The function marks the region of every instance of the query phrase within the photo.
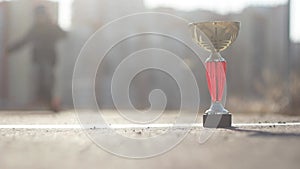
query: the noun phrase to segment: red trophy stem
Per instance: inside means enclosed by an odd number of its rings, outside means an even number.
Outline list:
[[[210,94],[212,102],[221,101],[223,96],[225,83],[226,83],[226,61],[209,61],[205,63],[206,65],[206,75],[207,79],[208,87]]]

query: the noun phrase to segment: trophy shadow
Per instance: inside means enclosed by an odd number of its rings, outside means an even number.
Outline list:
[[[232,128],[228,128],[226,129],[231,130],[237,132],[248,133],[248,136],[253,137],[277,137],[284,138],[289,137],[296,138],[300,138],[300,133],[294,133],[278,132],[265,131],[254,129],[244,129],[236,127],[230,127]]]

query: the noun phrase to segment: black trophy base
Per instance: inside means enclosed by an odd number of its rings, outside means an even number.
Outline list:
[[[203,117],[203,127],[208,128],[230,128],[232,124],[232,116],[229,112],[228,114],[204,114]]]

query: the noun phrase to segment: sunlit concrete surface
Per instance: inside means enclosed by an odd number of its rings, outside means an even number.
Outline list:
[[[239,168],[247,169],[260,168],[281,168],[298,169],[300,164],[299,158],[300,156],[300,117],[296,116],[267,115],[263,116],[255,115],[235,115],[233,120],[236,127],[231,129],[217,129],[212,136],[205,143],[200,143],[201,131],[206,130],[201,127],[200,118],[192,125],[194,125],[187,136],[180,144],[170,151],[164,154],[149,159],[136,160],[118,157],[103,150],[93,143],[80,128],[75,112],[71,111],[67,111],[59,113],[55,113],[44,111],[4,111],[0,113],[0,168],[31,168],[35,169],[46,168],[70,168],[74,169],[89,168],[173,168],[228,168],[232,169]],[[151,127],[148,131],[139,129],[130,126],[126,128],[122,127],[118,129],[121,132],[125,132],[136,137],[142,137],[152,132],[156,132],[165,126]],[[120,126],[122,120],[115,113],[112,113],[106,117]],[[169,124],[168,120],[175,117],[171,112],[163,119]],[[92,128],[89,130],[103,130],[103,135],[107,134],[105,128]],[[181,130],[185,130],[184,126],[181,126]]]

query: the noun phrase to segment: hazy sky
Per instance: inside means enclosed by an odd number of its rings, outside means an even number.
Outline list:
[[[188,11],[198,9],[206,9],[215,11],[219,13],[224,14],[230,12],[238,12],[250,5],[262,5],[266,6],[282,4],[287,2],[287,0],[144,0],[146,7],[153,8],[161,6],[167,7],[171,7],[176,9]],[[300,0],[291,0],[291,40],[300,42],[300,27]],[[70,27],[71,19],[71,5],[73,0],[52,0],[60,2],[60,15],[59,20],[61,25],[66,28]]]
[[[171,7],[174,8],[187,11],[201,8],[202,9],[207,9],[215,11],[222,14],[226,14],[228,12],[238,12],[249,5],[255,4],[260,5],[270,5],[270,4],[274,5],[281,4],[287,2],[287,0],[144,0],[146,6],[153,8],[161,6]]]

